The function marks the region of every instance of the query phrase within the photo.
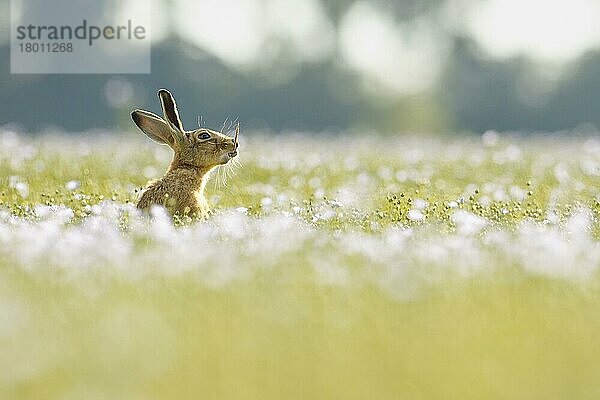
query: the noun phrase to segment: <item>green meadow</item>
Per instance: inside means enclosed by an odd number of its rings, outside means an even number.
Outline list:
[[[446,137],[424,136],[247,135],[241,138],[239,165],[216,169],[205,193],[214,210],[206,220],[172,219],[159,207],[144,216],[135,209],[136,198],[148,180],[159,178],[170,161],[169,149],[149,142],[142,135],[62,134],[32,137],[3,130],[0,134],[0,399],[596,399],[600,397],[600,223],[600,138],[593,136],[510,136],[488,132],[482,136]]]

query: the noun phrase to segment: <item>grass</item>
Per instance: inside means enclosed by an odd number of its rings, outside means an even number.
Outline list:
[[[242,143],[240,167],[225,185],[209,184],[207,195],[215,211],[207,221],[172,221],[159,212],[150,220],[138,215],[133,206],[139,188],[162,173],[170,158],[168,150],[136,136],[71,137],[62,135],[31,138],[0,131],[0,398],[21,399],[173,399],[507,399],[596,399],[600,394],[600,353],[599,204],[600,141],[593,137],[497,137],[419,138],[283,136],[279,137],[253,136]]]

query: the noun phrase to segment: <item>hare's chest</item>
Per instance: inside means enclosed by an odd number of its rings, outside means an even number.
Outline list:
[[[205,216],[208,212],[208,203],[200,193],[190,192],[180,192],[177,196],[173,196],[174,201],[166,206],[173,214],[186,215]]]

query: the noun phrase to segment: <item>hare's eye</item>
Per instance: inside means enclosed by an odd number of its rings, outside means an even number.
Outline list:
[[[206,132],[202,133],[199,133],[197,137],[200,140],[206,140],[211,138],[210,134]]]

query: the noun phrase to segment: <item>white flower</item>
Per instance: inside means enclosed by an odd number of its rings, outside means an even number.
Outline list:
[[[17,184],[16,182],[15,188],[19,194],[22,198],[27,198],[29,194],[29,187],[27,183],[23,182],[18,182]]]
[[[415,209],[422,210],[426,208],[429,204],[428,202],[422,199],[418,198],[413,201],[413,206]]]
[[[408,218],[413,221],[422,221],[425,217],[421,210],[417,209],[411,209],[408,213]]]
[[[76,180],[70,180],[72,181],[68,181],[65,185],[65,188],[70,191],[73,191],[80,188],[80,182]]]
[[[479,232],[487,225],[487,221],[485,219],[467,211],[461,210],[457,210],[452,214],[451,219],[455,224],[457,229],[458,233],[462,235],[471,235]]]

